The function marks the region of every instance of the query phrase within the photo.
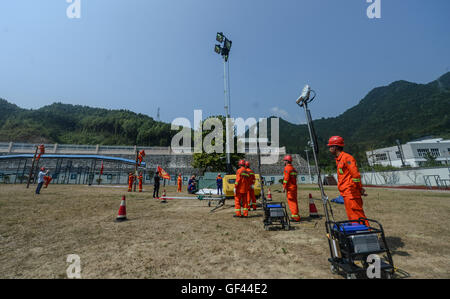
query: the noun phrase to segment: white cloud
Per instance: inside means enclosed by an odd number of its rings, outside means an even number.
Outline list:
[[[271,113],[275,116],[281,117],[281,118],[285,119],[285,120],[289,118],[289,113],[286,111],[278,107],[274,107],[270,109]]]

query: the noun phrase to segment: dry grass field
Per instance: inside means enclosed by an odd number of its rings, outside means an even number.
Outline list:
[[[41,195],[34,195],[34,185],[27,190],[24,185],[0,185],[0,209],[2,216],[0,222],[0,278],[66,278],[67,257],[70,253],[81,256],[81,278],[295,278],[343,278],[331,274],[328,261],[329,251],[325,233],[324,219],[310,219],[307,197],[310,192],[315,199],[320,197],[319,189],[311,185],[299,185],[299,200],[303,222],[294,224],[291,231],[265,231],[262,224],[262,210],[252,211],[248,219],[233,218],[234,202],[227,200],[225,206],[212,213],[206,202],[195,199],[175,199],[163,204],[152,198],[152,186],[144,186],[144,193],[127,193],[125,188],[52,185],[42,190]],[[391,248],[395,265],[400,269],[398,277],[423,278],[450,278],[450,192],[400,190],[368,188],[369,197],[364,198],[366,215],[381,222],[384,227],[388,243]],[[122,195],[126,195],[128,221],[120,223],[115,222]],[[336,220],[345,220],[344,206],[332,203]],[[279,186],[272,186],[273,201],[284,200]],[[338,195],[337,187],[326,187],[327,194],[331,199]],[[178,196],[174,186],[166,188],[168,196]],[[315,201],[319,212],[323,214],[321,201]]]

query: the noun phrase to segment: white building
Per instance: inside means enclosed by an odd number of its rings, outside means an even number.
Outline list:
[[[405,144],[375,150],[366,152],[366,154],[370,166],[378,165],[398,167],[402,167],[403,163],[405,166],[418,167],[423,166],[426,161],[428,153],[435,157],[437,162],[439,162],[444,165],[450,165],[450,140],[444,140],[440,138],[429,139],[421,139],[409,142]]]

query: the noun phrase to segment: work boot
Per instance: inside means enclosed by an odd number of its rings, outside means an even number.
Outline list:
[[[233,217],[237,218],[241,218],[243,216],[241,215],[233,215]]]

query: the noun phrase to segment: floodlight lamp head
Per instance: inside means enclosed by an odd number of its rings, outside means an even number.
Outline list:
[[[221,54],[222,53],[222,49],[221,46],[216,44],[214,50],[217,54]]]
[[[231,40],[225,39],[225,43],[224,44],[225,48],[229,51],[231,50],[232,42]]]
[[[302,93],[298,99],[297,99],[296,103],[301,105],[309,99],[310,95],[311,89],[309,85],[305,85],[305,87],[303,89]]]
[[[216,36],[216,40],[221,43],[223,42],[224,38],[224,36],[222,32],[218,32]]]

